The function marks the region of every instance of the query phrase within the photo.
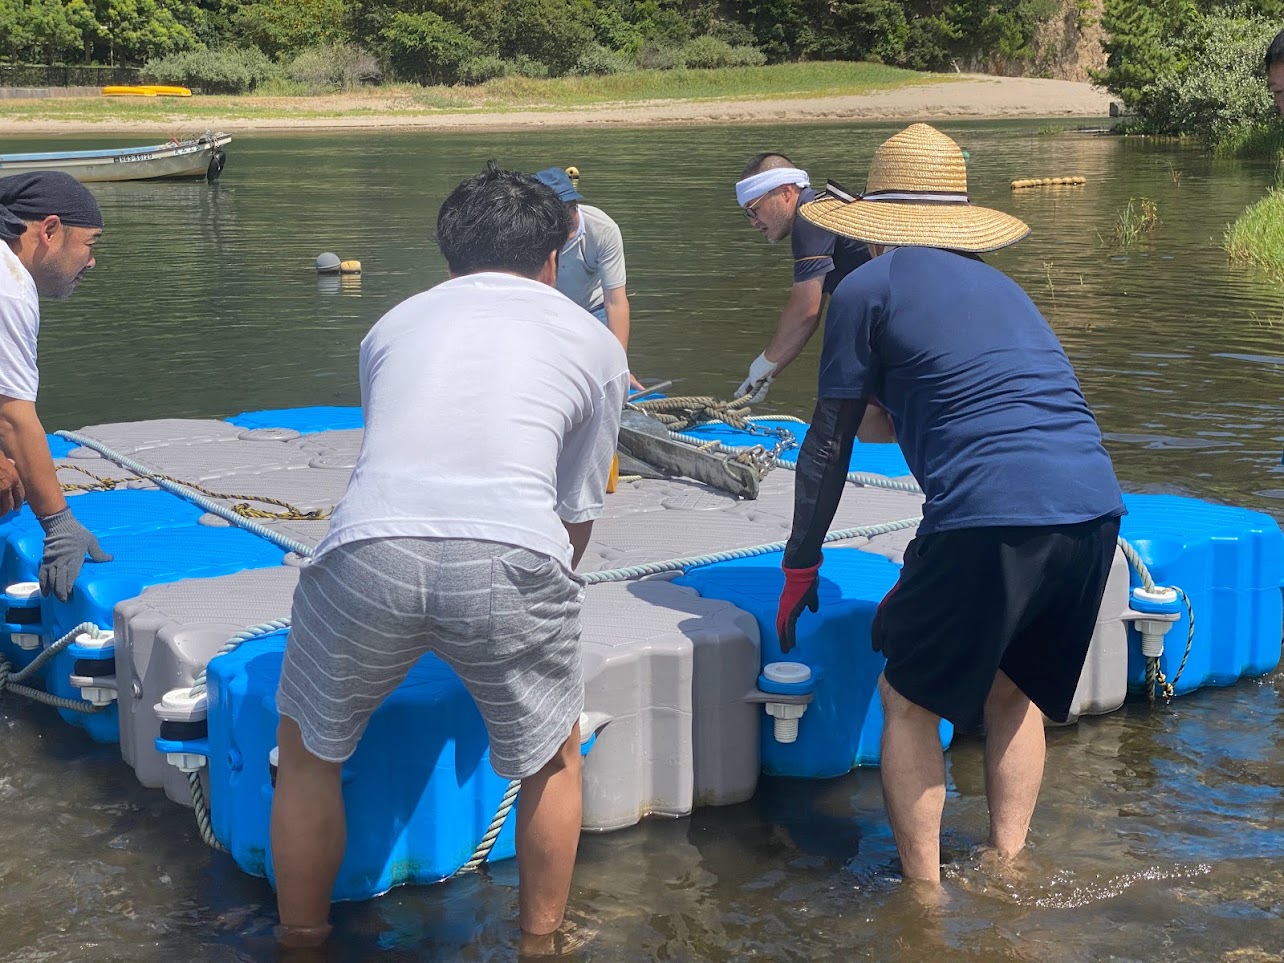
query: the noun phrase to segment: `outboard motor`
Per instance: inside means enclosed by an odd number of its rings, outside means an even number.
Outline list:
[[[215,150],[212,155],[206,173],[206,179],[208,183],[213,183],[219,178],[225,164],[226,156],[225,151],[220,148]]]

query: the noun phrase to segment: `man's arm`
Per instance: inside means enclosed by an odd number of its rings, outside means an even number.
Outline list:
[[[854,441],[867,406],[865,399],[822,399],[818,402],[798,457],[795,475],[795,508],[791,534],[786,546],[783,563],[786,568],[807,568],[819,562],[823,542],[843,494]]]
[[[27,501],[36,517],[46,517],[62,511],[67,505],[57,478],[45,431],[37,414],[34,403],[0,395],[0,448],[15,464],[26,493]]]
[[[775,375],[781,373],[802,351],[818,327],[824,277],[822,275],[794,283],[777,325],[776,331],[764,352],[767,358],[776,364]]]
[[[854,439],[866,408],[865,399],[820,399],[798,458],[795,480],[795,511],[791,535],[785,550],[782,566],[785,579],[777,614],[776,628],[782,653],[789,653],[796,641],[796,623],[804,607],[817,612],[821,547],[843,493]]]
[[[824,274],[794,282],[772,338],[764,352],[751,365],[749,375],[736,391],[737,398],[753,391],[753,403],[764,400],[769,383],[800,354],[818,327],[821,308]]]
[[[591,536],[593,525],[593,520],[575,523],[563,521],[563,525],[566,531],[572,547],[572,569],[576,568],[581,560]]]
[[[875,399],[870,398],[856,438],[863,443],[897,443],[897,438],[894,423],[889,412]]]
[[[65,602],[69,599],[87,553],[94,562],[111,562],[112,556],[102,550],[96,537],[75,519],[62,493],[44,430],[32,402],[0,395],[0,446],[13,460],[28,494],[28,501],[45,534],[42,557],[38,576],[41,592]]]
[[[621,287],[604,289],[603,296],[608,328],[621,344],[627,355],[630,335],[630,307],[625,288]],[[633,390],[642,388],[641,383],[630,373],[630,385]]]

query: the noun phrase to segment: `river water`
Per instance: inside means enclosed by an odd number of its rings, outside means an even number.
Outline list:
[[[432,238],[437,206],[452,186],[493,157],[511,168],[578,165],[584,195],[616,217],[625,236],[634,319],[632,369],[646,382],[675,378],[678,393],[729,394],[766,341],[790,283],[789,255],[750,230],[734,204],[732,183],[748,155],[780,149],[813,173],[859,189],[873,148],[901,124],[459,134],[381,132],[236,135],[221,184],[97,186],[108,225],[96,267],[72,300],[43,306],[41,412],[48,429],[166,416],[219,417],[254,408],[357,403],[356,347],[369,326],[398,301],[445,278]],[[598,960],[1280,960],[1284,947],[1284,673],[1154,707],[1142,703],[1050,733],[1047,775],[1021,876],[994,877],[971,854],[987,833],[979,743],[962,739],[949,753],[945,902],[927,908],[897,883],[876,770],[825,781],[764,780],[752,802],[582,839],[571,916],[600,935],[582,958]],[[969,151],[972,198],[1022,216],[1034,229],[1028,240],[988,259],[1021,282],[1044,310],[1071,356],[1127,490],[1175,492],[1284,515],[1284,289],[1227,262],[1219,246],[1224,227],[1272,181],[1268,165],[1216,161],[1189,147],[1047,130],[1029,122],[940,124]],[[272,960],[272,891],[201,845],[189,812],[136,784],[116,752],[10,698],[0,703],[0,811],[6,844],[0,854],[2,960]],[[336,909],[335,960],[512,959],[516,869],[511,860],[480,874]],[[1162,223],[1138,247],[1118,251],[1109,242],[1118,211],[1141,196],[1155,200]],[[817,362],[814,347],[772,388],[771,409],[808,416]],[[323,249],[364,262],[361,279],[318,281],[311,262]],[[134,136],[5,141],[9,151],[146,142]],[[1011,178],[1084,174],[1085,187],[1010,192]]]

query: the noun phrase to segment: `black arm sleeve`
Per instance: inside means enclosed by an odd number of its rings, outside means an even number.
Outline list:
[[[822,543],[841,499],[849,468],[852,447],[867,406],[866,399],[819,399],[798,458],[795,483],[795,508],[791,535],[784,554],[784,566],[808,568],[819,560]]]

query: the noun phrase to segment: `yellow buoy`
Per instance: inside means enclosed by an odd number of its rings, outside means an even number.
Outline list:
[[[573,180],[578,180],[580,176],[580,172],[578,168],[574,166],[570,166],[564,169],[567,176]]]
[[[359,274],[362,270],[362,266],[360,260],[345,260],[340,263],[339,268],[341,273],[346,274]]]
[[[1050,177],[1013,180],[1010,188],[1014,190],[1036,187],[1057,186],[1078,186],[1086,184],[1086,177],[1080,176],[1071,176],[1067,177]]]

